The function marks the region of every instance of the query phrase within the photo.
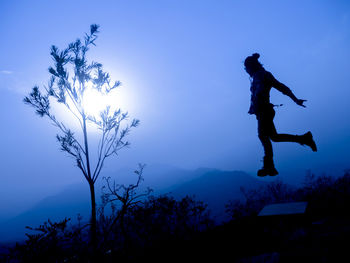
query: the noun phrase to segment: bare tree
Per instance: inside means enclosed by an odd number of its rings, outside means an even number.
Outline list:
[[[109,73],[103,71],[102,64],[95,62],[88,62],[86,55],[91,45],[95,46],[99,26],[95,24],[90,26],[90,32],[85,34],[83,41],[79,39],[72,43],[64,50],[59,50],[54,44],[51,48],[51,56],[54,62],[54,66],[48,68],[51,76],[44,92],[40,91],[38,86],[35,86],[30,94],[23,99],[25,103],[31,105],[35,109],[37,114],[42,117],[47,117],[60,132],[57,136],[57,140],[60,144],[61,150],[67,153],[74,158],[76,165],[80,170],[88,183],[90,188],[91,200],[91,239],[93,244],[96,244],[96,216],[95,183],[100,174],[105,162],[106,158],[116,154],[121,149],[129,145],[129,143],[126,138],[132,128],[138,126],[139,120],[134,119],[126,124],[124,124],[128,117],[128,113],[108,106],[96,116],[91,115],[86,109],[86,105],[84,105],[84,95],[88,89],[92,89],[104,95],[107,95],[122,84],[118,81],[112,83]],[[75,134],[63,121],[57,119],[51,108],[52,100],[56,100],[60,104],[64,105],[67,111],[76,119],[79,124],[80,137]],[[94,126],[99,130],[100,134],[97,150],[96,162],[92,163],[91,158],[91,151],[89,147],[89,136],[88,124]]]
[[[129,184],[127,187],[123,184],[117,184],[114,180],[112,184],[110,177],[104,178],[107,184],[102,188],[108,191],[103,193],[104,205],[115,202],[116,201],[121,203],[121,207],[113,217],[113,219],[109,225],[107,232],[110,232],[116,223],[116,222],[120,221],[120,224],[123,235],[126,237],[126,233],[124,224],[124,220],[125,216],[129,210],[143,203],[143,198],[149,195],[153,190],[148,188],[143,192],[139,194],[137,190],[143,180],[142,176],[145,165],[139,164],[139,169],[133,172],[138,176],[136,184]]]

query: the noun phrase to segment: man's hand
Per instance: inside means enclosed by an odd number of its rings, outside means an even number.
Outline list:
[[[298,99],[295,101],[297,105],[304,107],[306,107],[303,103],[307,101],[308,100]]]

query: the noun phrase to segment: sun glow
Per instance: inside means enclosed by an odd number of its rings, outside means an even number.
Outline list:
[[[98,117],[101,111],[102,111],[108,106],[114,105],[113,101],[111,101],[111,97],[115,97],[115,94],[112,93],[107,95],[102,94],[96,90],[91,88],[89,88],[85,91],[82,103],[84,110],[87,114],[91,116]]]
[[[91,86],[88,86],[84,93],[83,98],[82,105],[85,111],[88,115],[93,116],[97,118],[99,117],[101,112],[107,108],[105,107],[110,107],[112,111],[120,109],[123,111],[127,111],[131,108],[130,98],[131,94],[127,94],[125,89],[119,87],[115,90],[110,91],[107,95],[95,89]]]
[[[83,96],[81,105],[84,110],[86,115],[94,117],[98,120],[100,117],[100,113],[108,106],[110,107],[110,111],[113,112],[119,109],[123,112],[127,112],[131,113],[130,109],[132,104],[131,101],[131,93],[125,89],[121,87],[111,91],[107,94],[104,94],[95,89],[91,86],[86,89]],[[60,118],[57,119],[64,119],[70,124],[69,126],[75,130],[79,130],[81,127],[81,122],[77,121],[77,117],[81,120],[80,114],[74,104],[69,97],[66,102],[70,109],[70,112],[65,105],[52,101],[55,114]],[[91,123],[87,123],[92,131],[97,131]]]
[[[111,113],[119,109],[125,113],[128,111],[130,118],[138,118],[137,105],[137,94],[132,90],[135,85],[132,81],[128,80],[122,83],[122,85],[112,90],[108,93],[98,91],[91,82],[85,83],[86,88],[82,97],[81,105],[88,116],[94,117],[98,120],[100,117],[100,113],[109,105]],[[56,100],[52,100],[53,108],[59,119],[64,119],[69,123],[69,127],[73,129],[73,131],[77,131],[81,129],[81,118],[78,110],[68,95],[66,102],[70,109],[69,111],[65,105],[56,102]],[[94,132],[99,130],[90,122],[88,122],[89,129]]]

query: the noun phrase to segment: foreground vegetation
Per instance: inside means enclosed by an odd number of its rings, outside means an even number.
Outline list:
[[[183,262],[213,259],[217,261],[229,258],[237,262],[289,262],[306,259],[312,262],[335,262],[347,253],[346,244],[342,242],[350,233],[349,209],[350,201],[350,173],[346,172],[343,176],[337,178],[326,176],[317,177],[310,174],[306,177],[304,186],[298,188],[292,187],[280,181],[270,183],[258,189],[241,189],[247,199],[244,201],[232,200],[226,207],[231,220],[218,225],[214,221],[206,204],[187,196],[178,201],[169,195],[152,196],[150,190],[140,193],[136,192],[142,179],[140,174],[136,184],[127,186],[113,184],[106,178],[106,190],[102,198],[102,204],[98,212],[98,248],[96,252],[91,246],[88,225],[83,224],[80,217],[77,224],[72,224],[69,219],[54,223],[49,221],[36,228],[28,228],[36,233],[28,234],[25,242],[8,249],[8,253],[3,254],[0,259],[5,262],[114,262],[118,261],[129,262],[137,262],[147,260],[157,261],[178,260]],[[296,201],[308,201],[307,214],[299,216],[273,217],[265,218],[256,216],[266,204]]]

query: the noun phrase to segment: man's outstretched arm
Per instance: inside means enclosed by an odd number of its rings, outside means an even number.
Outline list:
[[[303,105],[303,103],[307,100],[299,99],[298,99],[288,87],[282,83],[275,79],[271,73],[269,73],[269,77],[271,81],[272,86],[285,95],[289,96],[294,102],[300,106],[305,107],[307,106]]]

